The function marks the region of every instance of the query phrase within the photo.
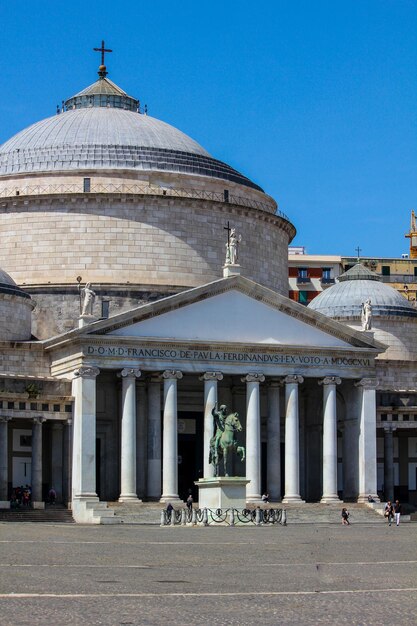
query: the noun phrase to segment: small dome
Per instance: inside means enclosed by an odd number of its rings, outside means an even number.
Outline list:
[[[19,288],[11,277],[4,271],[0,269],[0,341],[25,341],[31,339],[31,316],[34,304],[29,294]]]
[[[319,294],[308,306],[312,309],[332,318],[344,318],[361,317],[362,305],[367,299],[371,300],[373,317],[388,316],[417,317],[417,310],[396,290],[390,286],[381,282],[380,277],[362,265],[357,264],[339,277],[338,283]]]
[[[9,274],[0,268],[0,294],[7,294],[19,296],[23,298],[30,299],[30,295],[28,294],[19,287],[16,284]]]

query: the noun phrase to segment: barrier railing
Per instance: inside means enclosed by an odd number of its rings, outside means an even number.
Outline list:
[[[0,189],[0,198],[10,198],[43,195],[82,194],[87,195],[97,193],[126,194],[152,196],[161,196],[208,200],[271,212],[271,205],[263,202],[229,193],[227,196],[221,192],[182,188],[173,188],[124,183],[117,184],[113,183],[104,184],[91,181],[90,191],[85,191],[83,183],[36,185],[16,186]],[[277,208],[274,214],[288,221],[288,217]]]
[[[262,509],[258,507],[254,509],[245,509],[241,510],[233,508],[221,509],[211,509],[207,508],[199,509],[195,508],[191,509],[185,508],[173,509],[169,511],[165,509],[161,510],[160,526],[173,526],[200,525],[205,526],[217,524],[230,526],[252,524],[257,526],[277,524],[287,526],[287,514],[286,509]]]

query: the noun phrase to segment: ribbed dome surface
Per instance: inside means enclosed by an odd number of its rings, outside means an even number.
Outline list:
[[[362,305],[367,299],[371,300],[373,316],[394,316],[417,317],[417,310],[395,289],[381,282],[377,275],[358,264],[339,277],[339,282],[318,295],[308,306],[312,309],[332,318],[343,318],[360,317],[362,312]]]
[[[38,122],[17,134],[0,147],[0,175],[18,173],[60,171],[83,169],[131,169],[182,172],[226,179],[254,188],[261,189],[238,172],[222,162],[212,158],[198,143],[177,129],[157,119],[134,112],[115,108],[92,107],[71,110]]]
[[[18,287],[15,282],[8,273],[1,269],[0,270],[0,293],[6,293],[20,296],[24,298],[30,298],[29,294],[28,294]]]

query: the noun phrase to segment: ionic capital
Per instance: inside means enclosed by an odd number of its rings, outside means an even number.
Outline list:
[[[13,417],[0,417],[0,423],[8,423],[12,418]]]
[[[337,385],[341,384],[341,378],[336,376],[327,376],[320,380],[318,382],[319,385]]]
[[[72,418],[68,418],[64,423],[66,427],[71,427],[73,422]]]
[[[397,427],[393,425],[385,425],[383,429],[384,430],[384,434],[392,434],[396,429],[397,431]]]
[[[141,371],[140,369],[130,368],[124,368],[120,373],[121,377],[126,378],[140,378],[141,376]]]
[[[183,375],[181,371],[177,370],[165,370],[162,374],[162,378],[166,380],[173,379],[179,380],[183,378]]]
[[[265,381],[265,376],[261,373],[248,373],[247,375],[241,378],[241,381],[246,383],[255,382],[260,383]]]
[[[94,366],[83,366],[74,372],[74,378],[80,377],[84,379],[94,379],[99,375],[100,371],[100,369]]]
[[[201,381],[213,381],[213,380],[217,381],[221,381],[223,378],[223,373],[219,372],[211,371],[207,371],[199,377],[200,382]]]
[[[33,424],[36,425],[42,425],[46,420],[47,419],[41,416],[38,416],[33,418]]]
[[[359,381],[355,382],[355,386],[357,387],[361,387],[365,389],[376,389],[378,385],[378,380],[373,378],[364,378]]]
[[[304,378],[300,375],[289,375],[284,378],[285,385],[286,384],[301,384],[304,382]]]

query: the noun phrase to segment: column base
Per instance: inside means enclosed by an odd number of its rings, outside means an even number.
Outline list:
[[[282,498],[282,503],[285,504],[293,503],[304,504],[305,502],[301,497],[300,495],[287,495],[289,496],[284,496],[283,500]]]
[[[260,494],[252,494],[246,496],[246,502],[249,504],[255,504],[260,505],[258,504],[263,504],[262,498]]]
[[[106,502],[101,502],[97,496],[75,496],[72,501],[72,512],[74,520],[78,523],[93,524],[114,524],[119,523],[122,521],[114,517],[114,510],[109,509]]]
[[[134,503],[140,503],[143,501],[135,494],[121,494],[118,500],[121,503],[133,502]]]
[[[323,495],[320,501],[321,504],[329,504],[342,502],[341,501],[337,494],[331,494],[329,495]]]
[[[378,495],[376,494],[371,494],[368,493],[364,494],[359,494],[357,498],[357,503],[370,503],[374,502],[375,503],[379,503],[380,499]],[[369,497],[370,495],[371,499],[370,501]]]
[[[45,502],[39,501],[33,501],[31,504],[33,509],[45,509]]]
[[[180,499],[178,495],[171,495],[173,496],[166,495],[162,495],[159,501],[161,503],[169,504],[168,503],[174,504],[185,503]]]
[[[0,499],[0,509],[9,509],[11,508],[10,503],[11,502],[7,500],[5,501],[1,501]]]

